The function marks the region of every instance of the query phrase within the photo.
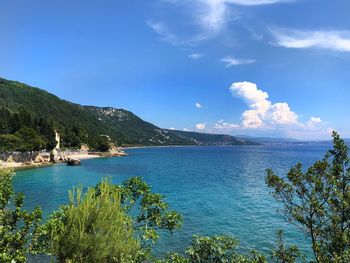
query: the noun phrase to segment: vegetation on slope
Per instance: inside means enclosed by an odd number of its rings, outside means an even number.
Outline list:
[[[143,121],[135,115],[128,111],[120,109],[91,107],[86,107],[63,100],[41,89],[31,87],[21,83],[17,82],[0,79],[0,105],[13,113],[17,113],[24,109],[34,117],[42,118],[49,122],[52,122],[53,127],[61,132],[64,145],[70,145],[75,146],[80,143],[88,143],[92,146],[97,143],[101,135],[107,135],[119,145],[126,144],[150,145],[171,144],[187,144],[183,141],[176,137],[168,136],[162,130],[151,124]]]
[[[33,129],[36,133],[46,141],[45,148],[52,145],[51,138],[47,135],[48,129],[57,130],[62,134],[62,145],[68,147],[78,147],[84,143],[88,144],[92,148],[98,149],[101,144],[105,144],[106,135],[114,142],[121,146],[124,145],[213,145],[220,144],[218,140],[222,139],[224,145],[229,140],[231,145],[249,144],[249,141],[238,140],[234,140],[232,136],[225,137],[220,134],[211,138],[211,135],[205,135],[200,142],[194,138],[199,136],[194,133],[190,136],[179,135],[175,133],[160,128],[150,123],[144,121],[132,113],[126,110],[107,107],[83,106],[63,100],[43,90],[26,85],[21,83],[0,78],[0,107],[4,115],[10,113],[11,122],[18,120],[18,114],[25,113],[31,120],[37,122],[26,127]],[[6,126],[4,117],[0,115],[0,134],[5,135],[13,134],[20,129],[14,129],[6,130],[1,128],[2,126]],[[43,123],[45,131],[41,131],[40,123]],[[11,137],[6,140],[11,141]]]
[[[37,117],[35,118],[28,112],[24,110],[20,110],[19,113],[12,113],[8,110],[4,108],[0,108],[0,152],[7,151],[22,151],[39,150],[45,148],[52,148],[54,145],[54,135],[52,123],[47,122],[44,118]]]

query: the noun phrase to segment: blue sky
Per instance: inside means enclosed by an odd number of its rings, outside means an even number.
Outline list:
[[[0,76],[43,88],[62,98],[85,105],[109,106],[128,109],[144,119],[164,128],[186,129],[207,132],[264,136],[286,136],[307,139],[329,138],[329,132],[333,129],[338,130],[345,138],[350,136],[349,100],[350,96],[350,0],[327,1],[315,0],[200,0],[78,1],[29,1],[5,0],[0,2]]]

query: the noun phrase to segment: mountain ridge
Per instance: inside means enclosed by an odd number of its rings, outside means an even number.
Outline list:
[[[10,81],[0,77],[0,107],[5,108],[14,113],[18,112],[22,109],[26,110],[35,117],[45,118],[46,120],[50,120],[54,128],[59,130],[63,134],[63,138],[72,133],[71,128],[76,126],[77,134],[82,134],[80,140],[90,140],[95,139],[102,135],[106,135],[119,145],[123,146],[138,145],[148,146],[166,145],[250,145],[254,143],[244,139],[239,141],[234,137],[230,135],[224,135],[208,134],[204,136],[199,133],[192,132],[185,135],[181,133],[181,136],[169,130],[160,128],[153,124],[143,120],[133,113],[127,110],[110,107],[87,106],[61,99],[57,96],[43,89],[27,85],[17,81]],[[220,144],[219,137],[223,140]],[[199,136],[203,139],[198,140]],[[202,138],[207,138],[206,141]]]

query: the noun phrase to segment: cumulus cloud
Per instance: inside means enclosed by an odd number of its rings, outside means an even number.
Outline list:
[[[265,91],[259,89],[255,83],[245,81],[243,82],[236,82],[231,85],[229,89],[233,96],[240,98],[247,104],[248,109],[243,112],[239,123],[226,122],[222,119],[214,123],[200,123],[196,125],[196,130],[206,130],[207,132],[222,133],[236,133],[265,134],[265,136],[274,135],[293,137],[301,139],[329,138],[329,135],[332,129],[330,129],[327,122],[322,121],[320,117],[311,117],[305,121],[301,121],[299,115],[293,111],[287,102],[277,102],[275,103],[269,100],[269,94]]]
[[[169,130],[175,130],[175,128],[174,127],[170,127]]]
[[[271,31],[275,39],[275,44],[282,47],[299,49],[302,48],[316,48],[327,49],[335,51],[346,52],[350,52],[350,31],[308,31],[285,29],[275,29]]]
[[[265,126],[274,125],[285,125],[298,124],[298,115],[290,109],[289,105],[285,102],[279,103],[273,103],[268,100],[268,93],[258,89],[256,83],[246,82],[236,82],[231,85],[230,90],[232,94],[241,98],[245,100],[248,105],[250,109],[243,112],[242,117],[242,124],[244,128],[260,128]]]
[[[229,56],[230,57],[225,57],[221,59],[221,63],[222,62],[226,64],[225,67],[228,68],[232,66],[235,66],[245,64],[251,64],[256,62],[256,60],[252,59],[239,59]]]
[[[204,130],[206,127],[207,126],[203,123],[199,123],[195,125],[196,129],[200,130]]]
[[[312,128],[313,127],[318,126],[316,125],[320,124],[324,122],[320,119],[322,118],[317,117],[311,117],[309,121],[307,123],[308,126]]]
[[[236,82],[231,85],[230,90],[233,95],[243,99],[250,108],[242,113],[242,119],[241,128],[246,129],[254,129],[277,130],[283,131],[290,136],[303,137],[305,138],[309,135],[312,139],[312,134],[325,137],[324,136],[328,135],[327,127],[325,127],[326,123],[322,121],[320,117],[312,117],[306,122],[301,122],[298,115],[290,107],[288,103],[282,102],[273,103],[269,99],[268,93],[258,88],[255,83],[247,82]]]
[[[198,109],[203,107],[201,103],[197,102],[195,104],[196,109],[197,107]]]

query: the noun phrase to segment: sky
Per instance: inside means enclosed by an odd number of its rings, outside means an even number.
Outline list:
[[[46,90],[64,99],[85,105],[108,106],[130,110],[145,120],[163,128],[238,135],[291,137],[299,139],[328,139],[332,130],[336,130],[344,137],[350,137],[350,117],[349,110],[350,88],[350,0],[342,0],[130,0],[126,1],[68,0],[53,1],[39,0],[24,1],[16,0],[1,0],[0,5],[0,77],[23,82]]]

